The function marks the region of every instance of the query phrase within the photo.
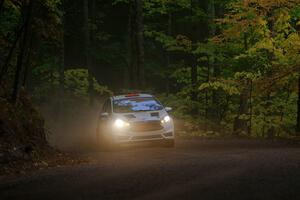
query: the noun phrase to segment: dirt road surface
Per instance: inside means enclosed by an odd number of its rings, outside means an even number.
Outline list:
[[[182,140],[177,140],[176,148],[165,148],[157,146],[142,146],[126,148],[116,152],[83,151],[79,156],[91,156],[93,162],[76,166],[56,168],[39,171],[26,176],[1,180],[0,185],[0,199],[73,199],[156,199],[195,199],[216,200],[220,199],[267,200],[285,199],[289,200],[300,199],[300,150],[298,146],[279,143],[250,140]]]

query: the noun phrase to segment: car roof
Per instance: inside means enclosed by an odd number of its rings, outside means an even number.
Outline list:
[[[134,93],[130,94],[120,95],[114,96],[113,95],[112,100],[117,100],[129,98],[133,97],[131,98],[138,97],[145,97],[143,98],[148,97],[153,97],[153,95],[142,93],[135,93],[133,94]]]

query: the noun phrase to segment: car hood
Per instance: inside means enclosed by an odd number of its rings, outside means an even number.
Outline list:
[[[163,109],[164,110],[154,111],[144,111],[128,113],[116,113],[113,115],[117,118],[123,119],[124,120],[128,122],[148,121],[151,121],[160,120],[167,115],[169,114]]]

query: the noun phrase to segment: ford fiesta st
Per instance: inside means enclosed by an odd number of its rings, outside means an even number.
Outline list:
[[[161,141],[167,147],[174,147],[174,126],[173,121],[169,114],[173,108],[163,106],[154,96],[147,94],[129,94],[127,95],[115,96],[107,99],[103,105],[102,111],[100,112],[97,129],[97,139],[102,146],[115,146],[124,143],[147,141]]]

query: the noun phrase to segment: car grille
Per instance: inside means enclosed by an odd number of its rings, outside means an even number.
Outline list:
[[[160,135],[150,135],[148,136],[136,136],[132,137],[132,140],[140,140],[155,139],[160,139],[163,137]]]
[[[161,122],[157,120],[154,121],[137,122],[135,122],[131,123],[130,126],[130,130],[136,132],[150,131],[154,131],[163,129],[162,125],[161,127]]]

